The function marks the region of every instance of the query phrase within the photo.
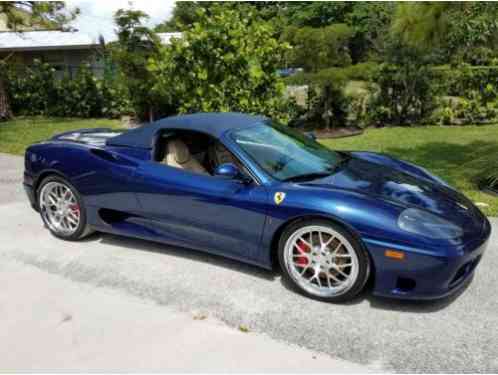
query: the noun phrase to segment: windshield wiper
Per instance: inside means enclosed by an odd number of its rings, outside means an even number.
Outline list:
[[[315,172],[313,173],[309,173],[290,177],[283,180],[285,182],[293,182],[308,181],[328,176],[332,173],[328,172]]]

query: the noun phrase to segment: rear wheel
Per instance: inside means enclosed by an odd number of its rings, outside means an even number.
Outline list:
[[[369,273],[369,261],[368,256],[359,242],[348,232],[336,224],[322,220],[308,220],[310,221],[296,223],[285,230],[279,242],[279,260],[284,276],[297,291],[311,298],[331,302],[339,302],[350,300],[360,292],[366,283]]]
[[[82,238],[91,233],[86,221],[86,211],[81,198],[77,191],[69,182],[62,178],[57,176],[50,176],[43,180],[38,190],[38,200],[39,210],[43,221],[53,235],[66,240],[77,240]]]

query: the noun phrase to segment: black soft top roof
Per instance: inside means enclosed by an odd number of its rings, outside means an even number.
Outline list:
[[[230,130],[244,128],[268,120],[263,116],[257,116],[238,113],[197,113],[199,114],[181,115],[172,117],[168,117],[126,132],[120,135],[107,140],[107,145],[146,148],[152,148],[155,134],[160,130],[165,129],[179,129],[197,131],[208,134],[216,138],[220,138],[223,133]]]

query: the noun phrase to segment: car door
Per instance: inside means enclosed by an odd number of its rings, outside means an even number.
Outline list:
[[[155,162],[145,162],[136,170],[137,196],[142,209],[143,224],[160,236],[168,243],[205,250],[224,255],[258,262],[259,248],[266,217],[267,190],[256,182],[248,183],[213,176],[197,174]]]

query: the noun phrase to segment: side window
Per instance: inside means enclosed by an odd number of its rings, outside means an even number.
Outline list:
[[[228,163],[232,163],[236,165],[240,168],[243,167],[239,161],[222,143],[218,141],[214,141],[210,146],[208,152],[210,161],[212,165],[213,170],[218,166],[222,164]]]
[[[225,163],[235,163],[239,168],[244,168],[239,161],[223,144],[214,138],[206,134],[193,131],[178,130],[164,131],[158,134],[155,144],[154,157],[155,161],[169,166],[205,175],[213,175],[216,167]]]

